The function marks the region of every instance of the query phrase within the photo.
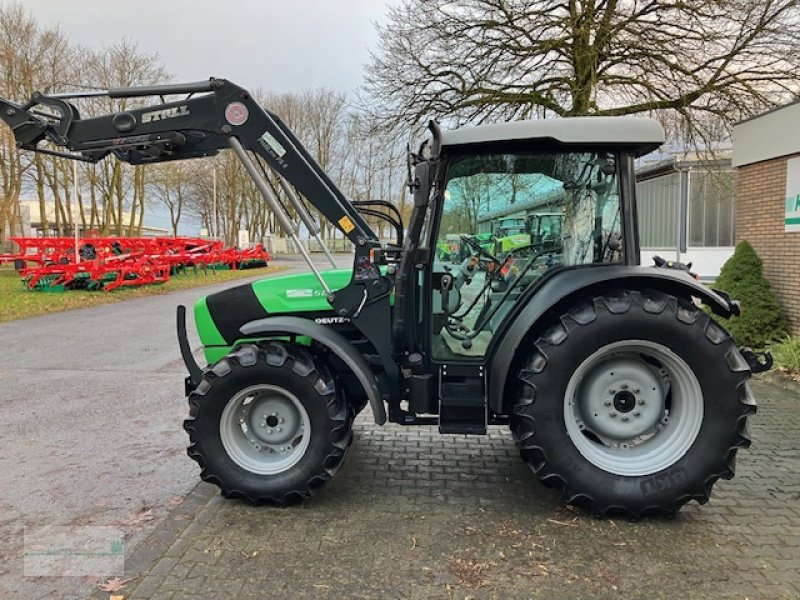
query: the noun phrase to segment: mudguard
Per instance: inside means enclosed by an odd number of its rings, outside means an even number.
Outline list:
[[[386,412],[382,397],[373,373],[365,359],[345,337],[333,330],[312,320],[299,317],[285,316],[275,316],[251,321],[241,326],[239,331],[247,338],[258,337],[262,335],[272,335],[291,334],[308,337],[323,345],[333,352],[350,368],[361,384],[368,398],[376,424],[383,425],[386,421]]]
[[[697,297],[715,313],[726,318],[739,314],[739,306],[723,293],[708,288],[683,271],[640,266],[603,266],[601,267],[581,267],[558,272],[541,285],[526,302],[522,301],[517,311],[505,320],[506,327],[495,334],[494,339],[498,340],[491,354],[489,374],[488,404],[491,409],[498,414],[507,414],[507,408],[504,404],[504,394],[511,364],[519,346],[531,328],[537,324],[540,318],[560,303],[602,286],[640,289],[652,288],[676,295]]]

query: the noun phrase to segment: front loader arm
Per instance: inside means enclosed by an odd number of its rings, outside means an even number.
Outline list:
[[[27,104],[22,105],[0,99],[0,117],[11,127],[20,148],[94,162],[113,154],[120,160],[137,165],[215,155],[219,150],[231,147],[231,138],[238,140],[242,147],[259,155],[279,174],[287,180],[356,245],[375,247],[379,245],[377,237],[357,210],[328,177],[301,143],[277,116],[259,106],[247,91],[226,80],[213,79],[193,83],[113,89],[108,91],[55,94],[35,93]],[[132,98],[151,97],[161,99],[159,103],[96,117],[82,118],[71,100],[87,97]],[[187,95],[183,100],[164,102],[164,96]]]

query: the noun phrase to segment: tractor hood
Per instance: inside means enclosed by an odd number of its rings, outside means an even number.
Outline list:
[[[239,328],[250,321],[278,314],[287,314],[314,317],[332,313],[332,309],[320,284],[312,273],[301,273],[263,279],[224,290],[198,300],[194,308],[195,324],[201,341],[206,351],[207,361],[213,362],[226,353],[233,344],[242,337]],[[334,291],[345,287],[351,281],[352,269],[323,271],[322,275],[329,287]]]

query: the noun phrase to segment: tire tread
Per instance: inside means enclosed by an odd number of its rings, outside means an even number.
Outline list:
[[[309,498],[331,479],[342,465],[344,457],[352,439],[352,428],[353,416],[341,393],[337,393],[333,379],[324,367],[317,364],[311,354],[300,347],[276,342],[260,347],[250,344],[242,346],[203,371],[203,379],[189,397],[189,416],[184,422],[184,428],[189,435],[190,443],[187,449],[187,455],[198,463],[202,480],[213,484],[220,488],[222,495],[227,498],[240,498],[253,505],[268,504],[278,506],[286,506]],[[320,468],[309,476],[305,484],[279,494],[266,493],[254,494],[239,489],[222,474],[214,472],[196,439],[197,430],[194,424],[201,409],[201,400],[213,387],[216,382],[228,376],[238,368],[247,368],[257,364],[259,358],[272,367],[291,369],[297,376],[308,379],[314,377],[314,388],[326,401],[326,405],[332,424],[333,441],[330,451],[321,462]]]
[[[620,514],[635,521],[646,515],[662,515],[673,518],[683,505],[691,500],[704,504],[708,501],[714,485],[719,478],[730,479],[735,475],[736,450],[750,446],[750,438],[747,428],[747,417],[756,411],[755,401],[747,385],[751,373],[748,365],[736,348],[730,335],[720,326],[688,300],[664,293],[650,290],[616,290],[573,306],[559,317],[553,325],[545,328],[540,336],[535,337],[531,356],[523,362],[519,374],[516,399],[512,410],[511,430],[522,457],[545,486],[554,488],[560,492],[562,502],[588,508],[597,518]],[[614,315],[624,315],[635,305],[641,306],[645,312],[657,315],[670,310],[677,321],[691,327],[704,318],[705,337],[713,346],[729,345],[720,362],[728,367],[732,373],[740,377],[737,384],[740,412],[734,438],[723,460],[707,479],[699,483],[696,489],[671,501],[639,506],[623,506],[616,504],[606,504],[584,491],[572,489],[568,475],[555,472],[551,468],[546,449],[540,444],[536,434],[537,422],[531,411],[536,399],[535,376],[544,372],[548,365],[548,348],[565,342],[572,328],[587,326],[596,320],[598,311],[605,310]]]

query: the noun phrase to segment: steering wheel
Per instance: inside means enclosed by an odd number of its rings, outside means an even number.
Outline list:
[[[462,234],[460,237],[463,242],[468,246],[477,254],[484,257],[493,262],[499,264],[502,262],[496,257],[490,253],[484,248],[473,238]]]

